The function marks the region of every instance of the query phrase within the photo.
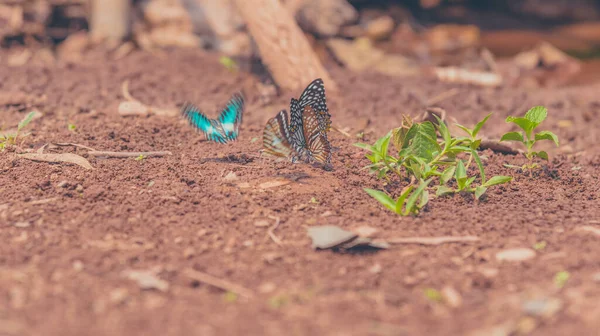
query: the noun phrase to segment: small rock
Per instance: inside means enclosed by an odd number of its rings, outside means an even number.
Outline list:
[[[366,31],[366,35],[370,38],[374,40],[381,40],[389,38],[394,30],[394,21],[391,17],[387,16],[382,16],[371,21],[367,24]]]
[[[65,180],[62,181],[57,184],[58,189],[59,188],[64,188],[68,186],[68,182]]]
[[[20,221],[22,222],[17,222],[13,225],[16,227],[19,228],[25,228],[30,227],[31,224],[30,223],[25,221]]]
[[[562,300],[555,298],[541,298],[527,301],[523,304],[522,308],[523,312],[529,315],[548,318],[553,316],[562,309]]]
[[[308,234],[311,238],[313,243],[313,248],[318,249],[326,249],[334,247],[347,242],[357,237],[355,233],[344,230],[336,226],[327,225],[325,226],[317,226],[308,228]]]
[[[276,289],[276,285],[274,283],[270,282],[268,282],[261,284],[259,287],[259,292],[263,294],[266,294],[271,293]]]
[[[441,291],[441,293],[445,301],[450,307],[455,308],[460,307],[462,304],[462,298],[459,292],[452,287],[449,286],[445,286]]]
[[[276,261],[282,259],[282,255],[278,253],[274,252],[270,252],[272,253],[264,253],[262,257],[265,262],[269,264],[273,264]]]
[[[484,268],[479,269],[479,273],[481,273],[484,277],[489,278],[493,278],[497,276],[499,272],[499,270],[495,268],[482,267]]]
[[[129,271],[122,272],[124,276],[131,280],[136,281],[141,289],[156,289],[162,291],[167,291],[169,287],[169,283],[165,281],[158,278],[153,272],[147,271],[127,270]]]
[[[188,259],[189,258],[193,257],[196,253],[196,250],[192,247],[188,247],[184,249],[183,254],[184,258]]]
[[[231,171],[222,179],[225,181],[226,181],[230,182],[238,180],[238,178],[235,172]]]
[[[251,240],[247,240],[245,241],[241,244],[245,247],[250,247],[254,246],[254,242]]]
[[[382,271],[382,267],[381,264],[377,263],[373,265],[373,266],[369,268],[369,272],[373,274],[377,274],[381,272]]]
[[[139,115],[144,116],[149,114],[150,112],[147,106],[137,101],[124,101],[119,104],[118,109],[118,113],[122,116],[135,116]]]
[[[596,282],[600,283],[600,272],[597,272],[592,275],[592,280]]]
[[[81,184],[77,184],[76,188],[75,189],[77,192],[82,193],[84,190],[83,186]]]
[[[125,288],[116,288],[110,292],[109,297],[110,302],[114,304],[118,304],[122,303],[128,298],[129,294],[127,289]]]
[[[528,260],[533,258],[536,256],[536,252],[534,250],[527,248],[515,248],[513,249],[509,249],[498,252],[495,256],[498,261],[520,262]]]
[[[331,211],[327,211],[325,212],[319,216],[323,217],[328,217],[334,215],[335,215],[335,213]]]
[[[82,271],[84,267],[84,266],[83,262],[77,260],[73,262],[73,269],[78,272]]]

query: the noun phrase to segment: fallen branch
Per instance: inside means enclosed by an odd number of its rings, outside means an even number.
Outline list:
[[[144,152],[122,152],[100,151],[89,151],[88,155],[96,157],[124,158],[144,156],[145,157],[160,157],[169,155],[173,155],[170,151],[166,151]]]
[[[225,280],[220,279],[208,274],[189,268],[183,270],[183,274],[192,279],[212,286],[220,289],[226,291],[232,292],[247,298],[251,298],[255,295],[252,291],[241,286],[230,282]]]
[[[71,163],[76,164],[86,169],[94,169],[91,165],[88,160],[78,155],[71,153],[52,154],[32,153],[26,153],[24,154],[18,154],[19,157],[30,160],[39,162],[62,163],[60,162]]]
[[[396,238],[386,239],[386,242],[393,244],[409,244],[432,245],[438,245],[446,243],[475,242],[481,240],[475,236],[462,236],[458,237],[448,236],[441,236],[439,237],[418,237]]]

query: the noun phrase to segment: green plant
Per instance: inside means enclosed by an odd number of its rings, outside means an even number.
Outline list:
[[[533,131],[547,118],[547,109],[543,106],[537,106],[528,110],[524,117],[507,117],[506,122],[512,123],[518,126],[522,131],[515,131],[506,133],[502,136],[500,141],[514,141],[522,143],[526,147],[526,151],[525,155],[529,162],[521,168],[525,170],[531,170],[539,166],[533,162],[533,158],[536,156],[548,161],[548,154],[544,151],[534,151],[533,148],[537,141],[546,140],[553,141],[558,147],[559,143],[558,137],[553,133],[549,131],[543,131],[536,133]]]
[[[14,145],[16,144],[21,131],[32,121],[36,113],[37,112],[33,111],[27,114],[18,124],[17,129],[14,133],[0,133],[0,150],[4,150],[7,145]],[[29,135],[29,133],[24,134],[20,137],[25,137]]]
[[[417,123],[408,117],[404,116],[401,126],[389,132],[372,145],[360,143],[354,145],[369,152],[365,155],[372,163],[365,167],[380,178],[390,181],[389,172],[393,173],[402,180],[409,180],[412,187],[417,186],[414,191],[408,186],[395,201],[384,192],[371,189],[364,190],[389,209],[401,215],[415,214],[426,205],[429,199],[428,188],[435,188],[437,196],[458,192],[464,192],[473,193],[477,200],[492,186],[508,182],[513,178],[505,176],[495,176],[488,180],[485,174],[483,163],[477,151],[481,142],[477,135],[490,116],[489,114],[471,129],[461,125],[456,125],[465,132],[467,136],[453,137],[445,123],[437,117],[437,124],[429,121]],[[468,176],[469,168],[474,162],[477,167],[479,175]],[[389,145],[391,141],[397,151],[398,155],[394,156],[389,155]],[[433,179],[437,179],[440,184],[434,187],[428,186]],[[414,202],[408,202],[415,193]],[[478,176],[481,183],[475,183]],[[414,203],[420,197],[419,204]],[[462,158],[467,159],[465,163]]]
[[[75,124],[69,123],[68,126],[68,130],[72,132],[75,132],[77,127],[76,126]]]
[[[365,192],[377,200],[387,208],[392,211],[400,215],[405,216],[412,214],[417,214],[427,203],[429,199],[429,194],[426,189],[431,180],[422,181],[417,188],[413,191],[414,187],[410,186],[406,187],[395,201],[388,195],[384,192],[374,189],[364,188]]]
[[[219,62],[229,71],[233,73],[236,73],[239,69],[239,67],[236,61],[231,58],[227,56],[222,56],[219,58]]]
[[[141,154],[135,158],[136,161],[140,161],[140,162],[144,160],[145,158],[146,160],[146,156],[142,154]]]

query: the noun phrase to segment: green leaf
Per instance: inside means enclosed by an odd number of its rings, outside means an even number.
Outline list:
[[[501,137],[500,141],[513,141],[524,142],[524,138],[522,133],[520,132],[508,132]]]
[[[534,154],[539,157],[546,161],[550,159],[549,158],[547,152],[543,151],[538,151],[540,152],[535,152]]]
[[[446,125],[439,117],[435,116],[438,122],[438,128],[441,135],[444,140],[444,149],[448,149],[451,144],[451,142],[452,138],[447,126]]]
[[[447,194],[454,193],[454,189],[444,185],[437,187],[436,194],[436,196],[442,196]]]
[[[396,212],[396,208],[395,203],[391,197],[384,192],[378,190],[366,188],[362,189],[370,195],[370,196],[374,198],[387,208],[392,211]]]
[[[456,123],[455,122],[455,126],[456,126],[462,130],[470,136],[473,137],[472,132],[472,130],[460,124]]]
[[[512,177],[506,176],[494,176],[484,183],[482,185],[486,187],[488,187],[505,183],[510,182],[512,179]]]
[[[532,127],[534,128],[546,119],[547,115],[547,111],[546,107],[542,106],[535,106],[528,110],[526,114],[525,113],[525,118],[535,125],[535,126]]]
[[[421,197],[420,201],[418,205],[418,208],[421,209],[428,203],[429,199],[429,194],[428,190],[424,190],[421,195]]]
[[[427,121],[426,122],[415,124],[409,129],[407,136],[410,140],[408,147],[411,149],[411,153],[418,157],[425,159],[426,161],[430,161],[433,157],[432,153],[441,150],[440,146],[437,141],[437,134],[434,126],[431,122]]]
[[[487,190],[487,187],[480,185],[475,189],[475,193],[474,194],[476,199],[479,200],[481,196],[483,196]]]
[[[455,177],[457,181],[463,180],[466,179],[467,175],[466,174],[466,170],[464,164],[462,160],[458,160],[457,163],[455,174]]]
[[[464,187],[465,189],[469,187],[473,182],[475,180],[476,176],[473,176],[469,178],[465,181],[465,187]]]
[[[480,171],[481,181],[483,185],[486,181],[486,178],[484,168],[480,158],[476,150],[472,149],[471,152],[471,154],[475,161]]]
[[[406,199],[410,194],[410,193],[413,189],[413,186],[409,186],[404,190],[398,198],[396,202],[395,208],[395,212],[399,214],[401,214],[404,203]]]
[[[418,187],[410,196],[407,200],[405,210],[403,215],[407,215],[415,212],[415,205],[418,198],[421,197],[421,194],[425,189],[430,182],[432,180],[430,179],[426,181],[421,181],[420,185]]]
[[[473,138],[475,138],[480,130],[490,117],[492,113],[489,113],[484,119],[477,123],[473,129],[472,134],[471,134]]]
[[[506,118],[506,122],[511,122],[517,125],[528,134],[534,129],[536,125],[529,120],[524,118],[510,116]]]
[[[568,281],[570,277],[570,273],[567,271],[561,271],[557,273],[556,273],[553,280],[556,287],[559,288],[559,289],[564,287]]]
[[[443,171],[441,176],[440,178],[440,182],[443,186],[444,185],[449,182],[454,175],[456,168],[456,166],[450,166]]]
[[[362,143],[356,143],[352,145],[354,146],[363,149],[373,152],[375,150],[373,146],[368,144]]]
[[[29,124],[32,120],[36,113],[35,111],[31,111],[33,112],[29,112],[19,123],[17,128],[19,132],[21,130]]]
[[[380,146],[379,151],[379,152],[383,159],[384,158],[388,156],[388,148],[391,137],[391,133],[388,133],[383,139],[383,140]]]
[[[557,135],[556,136],[553,132],[547,131],[542,131],[536,134],[535,135],[535,139],[536,141],[543,140],[549,140],[553,141],[556,145],[557,146],[559,146],[559,141]]]
[[[424,290],[424,294],[427,300],[438,303],[443,301],[443,296],[438,290],[431,288],[427,288]]]

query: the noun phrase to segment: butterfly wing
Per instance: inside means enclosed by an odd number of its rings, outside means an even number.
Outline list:
[[[295,152],[289,140],[290,135],[289,132],[286,110],[282,110],[273,118],[269,119],[263,132],[263,146],[264,152],[272,156],[289,157]]]
[[[217,120],[220,124],[224,135],[227,140],[236,140],[239,134],[239,128],[241,124],[244,110],[244,99],[242,93],[235,93],[232,97],[227,104],[220,114]]]
[[[186,103],[182,108],[181,113],[188,121],[191,126],[200,131],[205,135],[206,139],[212,141],[220,143],[225,143],[227,140],[220,129],[219,124],[216,120],[212,120],[208,118],[194,105],[190,103]]]
[[[327,138],[326,132],[320,129],[318,114],[312,106],[305,106],[303,110],[303,131],[306,142],[306,153],[308,161],[316,161],[325,164],[329,164],[331,160],[331,146]]]
[[[330,130],[331,126],[331,116],[328,111],[326,100],[325,89],[322,78],[316,79],[308,85],[299,98],[298,104],[301,111],[306,106],[311,106],[317,114],[317,117],[319,121],[319,126],[321,130],[326,132]]]
[[[303,127],[303,109],[300,105],[298,100],[292,98],[290,104],[290,126],[289,130],[290,136],[290,140],[291,144],[296,151],[300,151],[306,147],[306,140],[304,136]]]

